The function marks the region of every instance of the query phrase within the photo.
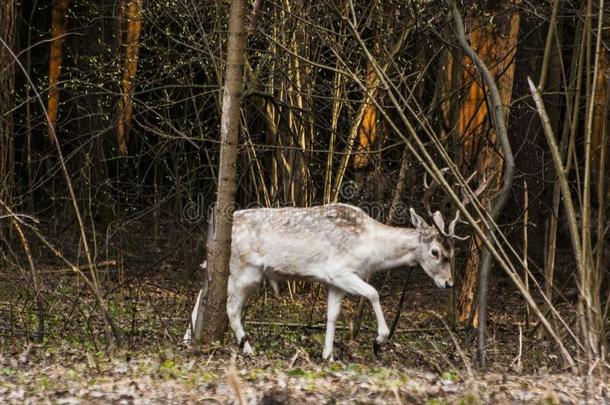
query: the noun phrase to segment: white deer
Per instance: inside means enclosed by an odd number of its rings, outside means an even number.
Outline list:
[[[361,209],[347,204],[331,204],[307,208],[267,208],[240,210],[234,213],[227,306],[227,312],[231,327],[244,354],[252,355],[253,351],[241,322],[243,306],[265,278],[277,293],[277,281],[289,279],[307,279],[325,284],[328,290],[327,325],[323,358],[332,360],[335,326],[340,312],[342,299],[346,293],[362,296],[371,302],[379,326],[373,347],[376,352],[389,336],[389,330],[383,315],[378,292],[365,281],[375,272],[403,266],[421,266],[439,288],[451,288],[453,284],[451,268],[454,241],[467,239],[455,235],[455,226],[460,220],[459,210],[445,232],[445,223],[439,211],[431,213],[429,200],[438,183],[428,185],[425,180],[424,204],[432,221],[431,226],[410,208],[410,217],[414,228],[400,228],[387,226],[371,218]],[[483,180],[471,196],[463,195],[461,204],[465,206],[485,190],[493,177]],[[184,343],[189,344],[201,294],[200,290],[192,317],[192,323],[185,332]],[[474,173],[465,183],[474,179]]]
[[[242,325],[242,310],[247,300],[264,279],[274,282],[287,279],[304,279],[317,281],[326,285],[328,289],[327,326],[323,358],[328,360],[332,356],[335,325],[340,312],[342,299],[346,293],[362,296],[370,301],[378,324],[377,336],[374,341],[375,351],[385,342],[389,334],[376,289],[364,281],[375,272],[401,266],[414,266],[419,264],[441,289],[454,286],[451,271],[452,242],[453,232],[459,216],[452,221],[447,232],[440,212],[432,213],[433,225],[429,225],[410,208],[410,214],[414,229],[387,226],[371,218],[360,208],[344,204],[330,204],[308,208],[270,208],[241,210],[234,213],[227,312],[231,327],[244,354],[252,355],[253,351]]]

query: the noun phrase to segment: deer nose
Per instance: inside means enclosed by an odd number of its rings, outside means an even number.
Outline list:
[[[452,287],[452,283],[451,283],[448,281],[446,281],[445,284],[445,288],[448,289]]]

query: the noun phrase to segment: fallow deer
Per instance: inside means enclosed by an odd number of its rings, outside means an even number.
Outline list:
[[[453,284],[451,265],[454,239],[464,239],[454,235],[455,226],[459,220],[459,211],[445,232],[445,224],[440,212],[429,213],[433,221],[431,226],[411,208],[410,218],[414,228],[403,228],[388,226],[376,221],[359,208],[354,206],[339,203],[305,208],[266,208],[239,210],[234,213],[227,308],[230,325],[244,354],[252,355],[253,351],[242,324],[242,310],[248,299],[266,278],[275,289],[279,280],[304,279],[324,283],[328,288],[327,325],[323,357],[328,360],[332,355],[335,325],[340,312],[341,302],[346,293],[361,296],[370,301],[378,324],[377,336],[374,341],[375,353],[386,340],[389,334],[376,289],[365,281],[375,272],[403,266],[415,266],[419,264],[439,288],[451,288]],[[432,187],[427,186],[425,199],[429,197]],[[475,195],[483,190],[480,186]],[[185,339],[191,335],[188,330]]]
[[[257,209],[236,211],[234,215],[232,250],[228,286],[227,312],[231,326],[244,353],[249,355],[254,354],[241,322],[242,310],[249,296],[256,290],[263,280],[305,279],[317,281],[326,285],[328,289],[327,326],[323,359],[329,359],[332,354],[335,326],[340,310],[342,298],[346,293],[362,296],[371,302],[379,328],[373,345],[376,349],[385,342],[389,334],[376,289],[364,281],[375,272],[401,266],[415,266],[419,263],[439,288],[450,288],[453,284],[450,261],[452,251],[446,238],[434,227],[429,225],[411,209],[411,220],[416,229],[405,229],[383,225],[370,217],[360,208],[344,204],[330,204],[321,206],[306,208]],[[435,222],[440,229],[445,229],[441,216],[435,213]]]

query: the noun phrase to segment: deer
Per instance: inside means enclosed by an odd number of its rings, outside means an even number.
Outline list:
[[[412,207],[408,210],[413,228],[404,228],[385,225],[372,218],[361,208],[343,202],[303,208],[260,208],[234,211],[227,304],[226,308],[230,326],[244,355],[253,356],[254,352],[242,324],[242,311],[248,300],[266,279],[277,293],[277,282],[284,280],[311,280],[324,284],[328,289],[326,334],[322,356],[324,360],[333,360],[332,356],[336,323],[340,313],[342,300],[346,294],[361,296],[370,301],[377,323],[377,334],[372,344],[376,355],[390,333],[382,311],[379,294],[375,288],[365,281],[374,273],[394,268],[420,266],[439,288],[450,289],[454,283],[451,269],[454,241],[467,239],[455,235],[455,228],[460,219],[459,210],[447,228],[440,211],[432,213],[429,207],[429,198],[436,184],[429,185],[425,182],[424,204],[432,221],[429,225]],[[484,187],[479,187],[475,194],[481,193]],[[190,329],[184,337],[190,339]]]

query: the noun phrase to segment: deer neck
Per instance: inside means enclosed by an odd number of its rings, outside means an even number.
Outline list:
[[[383,225],[374,231],[373,235],[375,250],[376,263],[373,264],[376,270],[383,270],[403,266],[413,266],[417,264],[417,259],[416,252],[420,243],[418,232],[414,229],[392,227]]]

